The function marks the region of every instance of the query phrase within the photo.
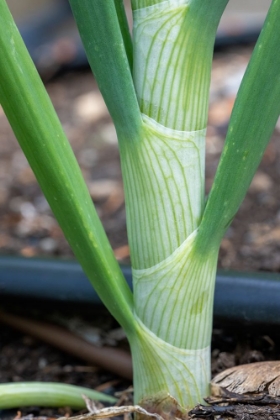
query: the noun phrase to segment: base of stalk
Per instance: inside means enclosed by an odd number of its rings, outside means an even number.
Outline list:
[[[178,413],[175,417],[182,419],[188,418],[184,414],[197,404],[204,402],[204,398],[209,395],[210,373],[210,346],[203,349],[184,349],[173,346],[159,338],[146,327],[135,314],[139,328],[137,336],[129,339],[131,347],[133,359],[134,385],[134,400],[135,404],[140,405],[149,412],[153,412],[159,414],[165,419],[174,418],[174,413]]]
[[[167,420],[172,420],[176,419],[187,420],[188,418],[187,410],[180,406],[180,404],[170,394],[162,392],[150,398],[146,398],[140,401],[139,405],[144,408],[148,412],[154,414],[158,414],[162,419]],[[137,414],[137,420],[148,420],[148,416],[141,414]]]

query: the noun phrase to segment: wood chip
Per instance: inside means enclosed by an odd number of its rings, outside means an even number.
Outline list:
[[[243,420],[280,420],[280,407],[266,407],[237,405],[219,406],[214,406],[206,407],[208,406],[199,405],[189,412],[190,418],[193,419],[217,419],[224,420],[228,419]]]
[[[221,390],[222,388],[235,393],[240,394],[255,393],[253,394],[262,393],[266,393],[273,397],[280,397],[280,361],[270,361],[268,362],[261,362],[238,366],[225,370],[214,377],[211,383],[211,391],[212,395],[217,396],[221,395]]]

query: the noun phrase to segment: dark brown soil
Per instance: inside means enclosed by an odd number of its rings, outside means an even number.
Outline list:
[[[47,88],[80,164],[91,194],[117,257],[122,261],[129,262],[129,252],[126,235],[124,202],[116,136],[112,123],[103,104],[92,75],[87,71],[67,74],[47,84]],[[53,217],[32,173],[11,132],[5,117],[0,108],[0,253],[5,255],[72,257],[72,253]],[[279,122],[246,198],[222,243],[218,267],[230,269],[255,271],[260,270],[280,272],[280,180],[280,127]],[[0,382],[37,380],[66,382],[96,388],[100,387],[111,393],[118,388],[122,389],[129,385],[125,381],[95,367],[90,367],[78,360],[28,336],[12,331],[9,327],[1,326],[0,341],[1,354],[0,363]],[[221,152],[230,114],[238,84],[250,54],[250,48],[228,51],[216,55],[214,60],[207,146],[206,189],[210,189]],[[215,326],[213,336],[213,374],[236,364],[265,360],[280,359],[280,336],[278,331],[233,325],[235,326]],[[107,314],[95,321],[96,326],[103,331],[110,331],[118,326]],[[1,419],[13,417],[13,412],[0,415]],[[27,411],[37,415],[39,410],[31,408]],[[22,314],[28,312],[22,301]],[[39,415],[48,415],[49,411],[41,410]]]

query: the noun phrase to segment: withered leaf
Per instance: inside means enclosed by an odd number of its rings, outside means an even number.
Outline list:
[[[221,388],[239,394],[252,394],[265,393],[272,397],[280,397],[280,361],[270,361],[268,362],[261,362],[237,366],[228,369],[220,373],[214,377],[211,383],[211,392],[213,396],[220,396],[222,393]]]

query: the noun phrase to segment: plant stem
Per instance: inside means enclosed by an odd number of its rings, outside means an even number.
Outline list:
[[[180,131],[191,131],[200,130],[206,127],[209,88],[215,30],[215,20],[211,25],[201,26],[196,11],[189,0],[173,0],[158,3],[151,7],[141,7],[134,11],[133,41],[134,45],[134,65],[133,78],[140,108],[142,113],[153,119],[165,127]]]
[[[196,132],[181,132],[165,128],[151,119],[143,116],[144,125],[143,134],[139,142],[121,143],[121,153],[122,169],[126,198],[127,222],[132,264],[135,269],[142,269],[151,267],[163,261],[173,253],[198,226],[204,206],[204,160],[205,130],[200,130]]]
[[[150,410],[160,409],[161,398],[165,401],[169,393],[182,408],[190,408],[195,404],[203,401],[203,397],[208,396],[210,379],[210,348],[212,324],[213,297],[216,271],[217,253],[204,258],[192,248],[196,238],[195,231],[170,257],[155,266],[145,270],[134,270],[135,310],[135,315],[140,325],[137,340],[130,341],[132,352],[134,376],[135,401]]]
[[[184,409],[200,401],[208,394],[213,297],[218,247],[204,258],[193,249],[204,208],[204,173],[205,133],[214,38],[219,20],[227,1],[219,1],[217,7],[197,1],[177,0],[165,2],[140,0],[133,2],[134,14],[133,42],[134,46],[134,64],[133,77],[143,122],[142,131],[137,139],[130,143],[120,138],[120,148],[126,198],[128,231],[133,270],[135,314],[139,321],[138,337],[129,337],[133,355],[135,401],[152,411],[165,412],[164,404],[177,404],[183,407],[180,416],[184,416]]]

